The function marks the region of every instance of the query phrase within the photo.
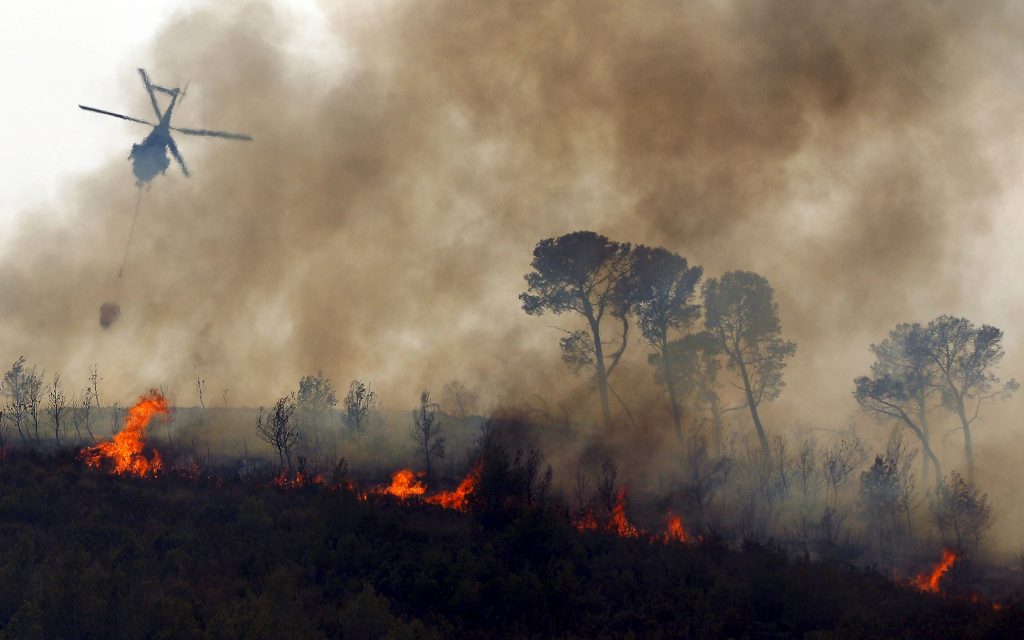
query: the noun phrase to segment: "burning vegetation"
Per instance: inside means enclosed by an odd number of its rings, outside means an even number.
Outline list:
[[[413,497],[422,496],[426,491],[426,485],[419,479],[424,475],[422,472],[418,474],[409,469],[401,469],[393,474],[391,484],[382,491],[400,499],[407,499]]]
[[[168,416],[170,412],[167,399],[158,391],[154,389],[144,395],[127,411],[122,429],[110,440],[80,450],[80,457],[91,468],[109,468],[113,473],[143,477],[159,473],[163,468],[163,461],[159,452],[153,448],[148,459],[144,452],[146,448],[145,438],[147,426],[154,417]]]
[[[479,481],[483,468],[483,462],[482,460],[475,463],[472,469],[454,490],[450,491],[443,491],[427,498],[427,502],[439,505],[445,508],[463,511],[467,509],[469,497],[473,494]]]
[[[958,558],[958,554],[950,549],[944,549],[941,560],[928,572],[922,573],[916,576],[911,583],[923,592],[937,593],[941,592],[940,582],[947,572],[951,569]]]

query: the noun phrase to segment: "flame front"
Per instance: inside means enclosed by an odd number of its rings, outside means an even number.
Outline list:
[[[919,574],[913,581],[914,586],[924,592],[938,593],[940,589],[939,583],[942,577],[948,572],[959,556],[953,551],[948,549],[944,549],[941,561],[928,573]]]
[[[673,542],[686,542],[688,538],[687,534],[682,524],[680,517],[670,513],[668,514],[666,530],[663,536],[662,541],[667,544]]]
[[[437,504],[445,508],[460,510],[465,510],[468,505],[468,498],[474,492],[479,481],[482,470],[482,462],[478,461],[454,491],[443,491],[427,499],[428,503]]]
[[[102,468],[105,462],[112,464],[114,473],[135,475],[141,477],[159,472],[164,467],[159,451],[153,450],[152,457],[147,459],[143,452],[146,427],[152,418],[157,415],[169,415],[168,400],[156,390],[151,390],[146,394],[140,397],[139,401],[128,410],[122,430],[112,439],[81,450],[80,456],[89,467]]]
[[[420,481],[416,473],[409,469],[402,469],[393,474],[392,481],[385,491],[387,493],[402,499],[407,499],[416,496],[420,496],[426,492],[426,485]]]
[[[292,477],[290,470],[285,469],[281,471],[270,484],[275,487],[283,489],[299,489],[309,487],[315,485],[320,485],[324,484],[324,477],[319,473],[312,475],[297,470]]]
[[[629,522],[625,514],[625,506],[627,489],[625,485],[620,488],[617,494],[609,523],[609,528],[621,537],[639,537],[640,533],[636,526]]]

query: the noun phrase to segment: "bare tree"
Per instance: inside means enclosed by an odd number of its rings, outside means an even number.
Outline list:
[[[125,413],[125,409],[121,407],[120,403],[116,402],[110,406],[111,428],[111,434],[117,434],[122,427]]]
[[[685,468],[686,490],[695,506],[698,519],[697,526],[703,528],[708,525],[710,507],[719,490],[728,480],[733,464],[732,459],[710,456],[707,438],[701,433],[691,433],[686,440],[686,463]]]
[[[798,500],[798,518],[799,536],[804,548],[805,555],[809,553],[809,546],[816,523],[813,515],[819,504],[818,498],[823,488],[823,476],[819,473],[817,444],[814,438],[806,438],[802,442],[799,450],[794,459],[794,471],[793,484]]]
[[[578,468],[574,477],[573,494],[575,515],[577,519],[583,516],[586,512],[586,508],[590,500],[589,493],[589,480],[582,470]]]
[[[59,448],[62,431],[61,422],[68,410],[68,404],[66,398],[61,390],[60,383],[60,375],[55,373],[53,381],[47,390],[48,405],[46,409],[51,419],[56,442]]]
[[[95,439],[91,428],[93,397],[92,387],[87,385],[82,391],[77,400],[74,401],[70,410],[72,422],[79,442],[83,441],[82,430],[84,429],[88,435],[90,441]]]
[[[29,374],[25,366],[25,359],[22,355],[15,361],[10,369],[5,374],[0,386],[0,390],[7,399],[5,406],[5,413],[8,420],[15,428],[23,442],[28,442],[30,434],[28,427],[29,411],[29,405],[27,395],[27,379]]]
[[[222,396],[224,407],[226,408],[228,407],[228,403],[227,396],[228,398],[229,389],[225,387],[222,391]]]
[[[39,416],[41,406],[43,381],[41,374],[36,374],[35,367],[30,371],[26,372],[24,380],[24,395],[29,417],[31,419],[34,438],[36,442],[40,441],[39,427],[40,423]]]
[[[826,482],[831,489],[833,507],[838,507],[838,493],[841,487],[846,483],[853,471],[863,463],[866,455],[863,443],[854,434],[848,438],[844,437],[837,444],[823,452],[823,472]]]
[[[98,375],[98,368],[96,364],[92,364],[90,371],[89,381],[92,389],[92,397],[98,410],[101,406],[101,403],[98,388],[98,383],[101,379]]]
[[[612,513],[615,507],[618,490],[617,479],[618,472],[616,463],[612,458],[608,458],[602,464],[600,477],[597,489],[602,505],[607,509],[608,513]]]
[[[2,385],[4,395],[9,398],[7,410],[22,439],[27,442],[30,436],[38,442],[40,438],[39,431],[39,415],[43,384],[42,375],[37,372],[34,366],[30,369],[26,366],[25,357],[21,356],[15,362],[10,369],[5,373]]]
[[[300,441],[301,433],[291,420],[296,408],[296,401],[293,394],[279,399],[267,414],[261,406],[256,427],[258,437],[272,446],[279,456],[279,461],[282,467],[287,463],[287,468],[291,468],[291,454],[295,446]]]
[[[201,408],[205,409],[204,394],[206,387],[206,382],[202,378],[197,376],[196,381],[196,390],[198,398]]]
[[[909,541],[911,533],[911,500],[914,492],[913,478],[909,470],[912,456],[907,456],[897,430],[893,436],[884,455],[877,455],[872,466],[860,475],[860,494],[861,506],[869,529],[881,553],[888,553],[892,548],[903,546]]]
[[[367,418],[376,408],[378,404],[377,394],[363,381],[356,379],[351,382],[345,399],[342,418],[345,425],[352,433],[360,433],[365,429]]]
[[[409,434],[415,446],[417,452],[423,460],[427,478],[432,477],[434,459],[445,458],[445,440],[437,414],[438,405],[432,402],[429,391],[423,390],[420,396],[420,404],[418,408],[412,411],[413,424],[411,425]]]

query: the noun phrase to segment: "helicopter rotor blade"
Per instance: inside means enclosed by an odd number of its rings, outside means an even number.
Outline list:
[[[98,113],[115,117],[122,119],[147,125],[153,127],[158,126],[154,124],[144,120],[109,111],[83,105],[78,105],[81,109]]]
[[[154,86],[150,81],[148,75],[144,69],[138,67],[138,71],[148,93],[157,118],[158,120],[162,118],[162,113],[160,109],[154,93]]]
[[[190,174],[174,140],[168,136],[168,146],[173,156],[178,163],[185,177],[190,177]]]
[[[250,135],[219,131],[192,129],[171,127],[171,129],[188,135],[212,137],[217,137],[236,140],[250,141],[254,140]]]

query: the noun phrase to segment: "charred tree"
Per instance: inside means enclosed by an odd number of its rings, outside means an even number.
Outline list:
[[[291,453],[302,435],[292,420],[296,407],[296,402],[294,396],[286,396],[279,399],[266,415],[261,406],[256,427],[258,437],[272,446],[278,455],[280,464],[284,466],[287,462],[287,468],[291,468]]]
[[[432,402],[428,391],[424,390],[421,394],[419,407],[412,412],[412,423],[409,434],[418,454],[422,458],[427,478],[432,478],[433,462],[445,457],[445,440],[437,413],[437,404]]]
[[[62,431],[62,420],[65,416],[69,408],[66,398],[61,390],[59,374],[55,374],[52,382],[47,389],[47,394],[48,404],[46,409],[51,419],[52,425],[57,446],[60,447]]]

